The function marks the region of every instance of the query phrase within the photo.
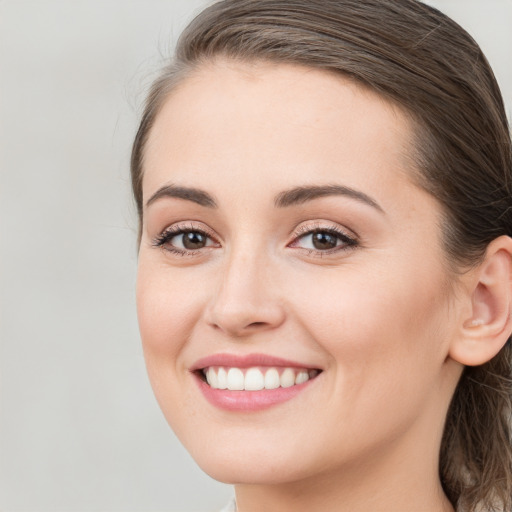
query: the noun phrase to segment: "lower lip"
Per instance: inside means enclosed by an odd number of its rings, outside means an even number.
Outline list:
[[[204,381],[199,376],[195,375],[195,378],[201,391],[207,400],[213,405],[224,410],[235,411],[259,411],[290,400],[306,389],[317,377],[300,384],[284,388],[278,388],[270,390],[248,391],[235,391],[216,389],[212,388]]]

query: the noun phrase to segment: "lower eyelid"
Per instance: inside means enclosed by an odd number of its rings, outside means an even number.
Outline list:
[[[203,227],[195,226],[189,223],[170,226],[152,239],[152,246],[166,250],[174,254],[184,256],[193,256],[210,249],[221,247],[222,245],[213,233]],[[291,242],[287,246],[306,251],[311,255],[326,256],[337,252],[341,252],[356,248],[359,244],[358,239],[348,234],[343,230],[330,226],[312,225],[304,226],[296,231]],[[317,249],[313,247],[300,247],[300,240],[319,232],[327,233],[335,236],[338,240],[338,245],[329,249]],[[205,246],[198,249],[188,249],[174,246],[169,243],[173,238],[188,232],[199,232],[207,238],[207,242]]]

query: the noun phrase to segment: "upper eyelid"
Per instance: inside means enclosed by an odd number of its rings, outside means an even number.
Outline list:
[[[358,234],[354,230],[344,227],[337,223],[328,221],[314,221],[314,225],[302,224],[295,228],[289,235],[298,237],[316,232],[317,231],[331,231],[342,234],[348,238],[358,241],[360,238]]]
[[[302,224],[300,224],[291,231],[288,236],[299,236],[317,231],[325,230],[326,231],[339,231],[351,238],[359,238],[358,235],[349,229],[341,227],[335,223],[325,224],[321,224],[321,221],[315,221],[314,226]],[[210,228],[199,221],[182,221],[174,223],[161,230],[160,235],[162,235],[169,231],[184,232],[193,230],[202,232],[214,238],[221,238]],[[199,225],[193,225],[193,223],[197,222]],[[189,222],[189,226],[185,224]]]
[[[170,225],[163,229],[160,233],[160,235],[170,232],[175,232],[179,234],[181,232],[192,231],[196,231],[201,232],[213,238],[219,238],[212,229],[206,226],[202,223],[198,221],[183,221],[181,222],[177,222]],[[197,222],[197,225],[194,224]]]
[[[311,224],[302,223],[295,227],[293,231],[288,236],[293,237],[287,244],[288,247],[302,237],[307,236],[319,231],[325,231],[344,236],[356,244],[360,243],[359,236],[351,230],[331,221],[324,221],[316,220]],[[157,236],[153,238],[153,242],[157,241],[163,237],[168,233],[178,237],[180,233],[190,231],[197,231],[202,233],[217,243],[223,244],[222,240],[211,228],[199,221],[186,220],[186,221],[176,222],[168,226],[160,232]]]
[[[333,235],[343,242],[345,248],[360,246],[360,242],[358,238],[348,234],[344,231],[339,229],[327,228],[320,228],[306,231],[300,235],[296,236],[288,246],[294,247],[301,239],[311,236],[319,232],[325,232]],[[323,251],[317,250],[315,251],[326,255],[329,251]],[[313,252],[316,250],[310,249],[305,249]]]
[[[194,231],[202,233],[216,243],[219,243],[218,239],[211,229],[200,223],[200,227],[193,224],[197,221],[192,221],[188,221],[176,222],[168,226],[156,234],[151,240],[151,246],[159,248],[163,248],[169,241],[172,238],[188,231]],[[181,251],[179,248],[175,250]],[[195,251],[199,251],[202,249],[198,249]],[[194,251],[187,251],[191,253]]]

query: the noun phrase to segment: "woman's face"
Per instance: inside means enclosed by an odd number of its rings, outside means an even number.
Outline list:
[[[453,333],[453,296],[441,246],[439,203],[411,182],[411,125],[401,112],[371,92],[339,76],[296,66],[218,62],[196,71],[171,94],[157,118],[148,140],[143,185],[145,206],[137,285],[138,316],[149,376],[159,404],[175,432],[203,469],[219,480],[234,482],[287,482],[339,470],[374,459],[382,461],[402,455],[423,457],[439,437],[458,369],[447,356]]]

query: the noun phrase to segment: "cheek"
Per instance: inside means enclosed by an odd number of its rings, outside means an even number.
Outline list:
[[[169,352],[179,352],[184,340],[180,334],[184,333],[191,328],[197,320],[200,306],[203,300],[204,290],[196,283],[202,281],[198,279],[191,279],[186,273],[181,273],[159,262],[154,262],[148,257],[141,256],[139,260],[136,291],[137,312],[142,341],[146,348],[164,353]]]
[[[386,273],[376,272],[370,276],[362,276],[347,270],[344,276],[338,280],[331,277],[328,282],[302,283],[301,288],[309,290],[306,298],[298,302],[297,314],[312,337],[331,357],[331,365],[336,375],[331,396],[348,398],[346,405],[353,415],[356,410],[363,412],[387,407],[399,396],[412,407],[420,403],[433,389],[447,355],[447,336],[448,318],[447,298],[441,282],[433,273],[424,276],[394,273],[389,266]]]
[[[290,291],[296,314],[311,326],[310,331],[328,344],[332,343],[331,349],[342,348],[334,339],[339,338],[344,340],[343,346],[354,349],[368,347],[376,348],[382,344],[386,345],[388,349],[415,345],[416,341],[412,334],[425,333],[440,323],[441,314],[445,309],[446,296],[439,281],[430,273],[428,279],[422,279],[418,276],[407,276],[400,272],[394,273],[388,268],[386,273],[376,272],[372,275],[358,275],[357,271],[340,272],[339,275],[316,276],[311,281],[307,277],[295,289]],[[394,338],[394,343],[389,345],[390,337]],[[300,292],[304,289],[308,290],[307,295]]]
[[[180,273],[158,262],[146,259],[147,255],[142,254],[139,258],[136,295],[137,301],[137,313],[147,372],[155,397],[166,419],[179,437],[183,438],[190,423],[190,418],[196,415],[190,395],[190,391],[184,384],[183,379],[189,375],[183,360],[183,354],[200,313],[201,293],[188,279],[180,278]],[[181,432],[180,428],[185,428],[185,432]]]
[[[191,330],[197,321],[198,308],[194,305],[201,299],[197,295],[197,291],[188,280],[179,279],[179,275],[157,262],[147,262],[142,254],[139,261],[136,294],[138,322],[142,341],[148,374],[158,400],[163,388],[171,388],[182,365],[180,355],[190,335]]]

